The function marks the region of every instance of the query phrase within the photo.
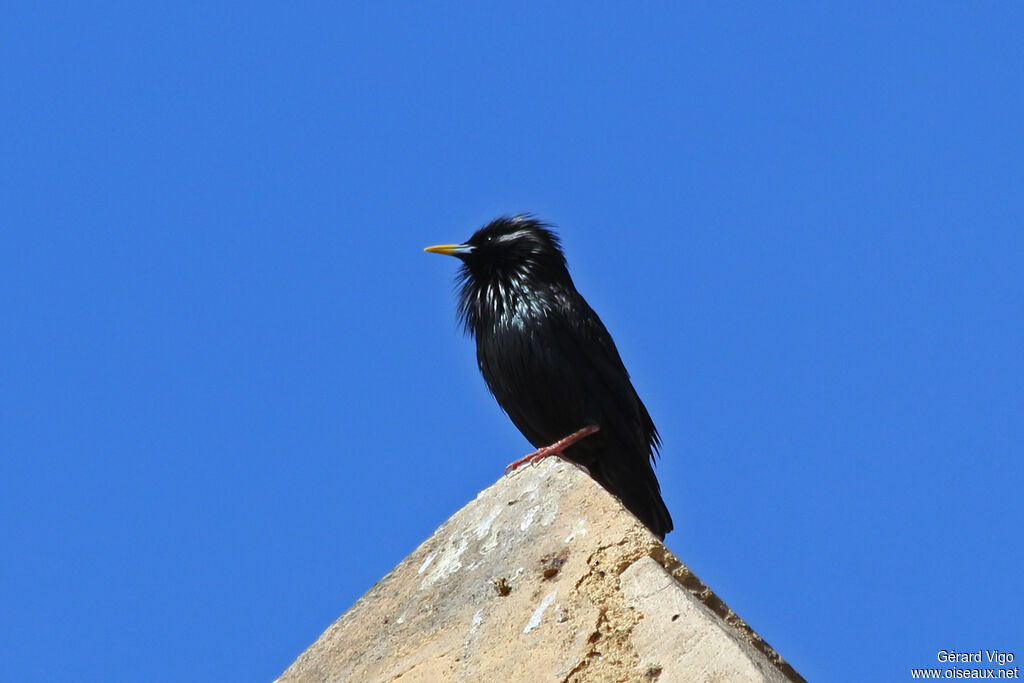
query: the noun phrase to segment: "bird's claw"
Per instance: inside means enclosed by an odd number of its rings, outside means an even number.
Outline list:
[[[535,465],[543,459],[552,456],[564,457],[561,452],[546,448],[542,448],[525,456],[509,464],[505,469],[505,475],[507,476],[524,464],[528,464]]]
[[[587,425],[587,426],[551,445],[543,447],[509,464],[505,469],[505,475],[508,475],[521,466],[528,463],[532,465],[536,464],[541,460],[551,456],[557,456],[565,459],[563,450],[577,441],[596,432],[600,429],[598,425]]]

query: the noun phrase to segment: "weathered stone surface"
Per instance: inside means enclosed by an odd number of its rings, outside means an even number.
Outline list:
[[[282,675],[278,681],[391,681],[435,683],[439,681],[730,681],[799,681],[804,680],[607,492],[577,468],[555,457],[499,480],[452,517],[333,624]]]

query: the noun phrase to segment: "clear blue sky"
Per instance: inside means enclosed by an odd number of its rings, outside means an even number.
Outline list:
[[[559,226],[576,283],[607,324],[665,440],[658,473],[677,527],[667,544],[808,678],[828,681],[909,680],[909,667],[932,665],[939,649],[1024,651],[1022,551],[1024,468],[1024,235],[1024,5],[1008,2],[611,4],[605,3],[423,4],[283,3],[100,3],[9,4],[0,15],[0,90],[2,94],[0,282],[0,613],[0,678],[15,681],[268,681],[417,544],[529,448],[483,388],[470,343],[456,331],[452,285],[455,261],[422,253],[423,245],[461,240],[496,215],[529,210]]]

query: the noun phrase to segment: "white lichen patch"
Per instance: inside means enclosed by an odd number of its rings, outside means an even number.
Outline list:
[[[536,499],[538,494],[539,481],[533,477],[528,478],[524,478],[520,481],[525,481],[527,482],[518,489],[516,498],[522,500],[525,498]]]
[[[429,555],[424,561],[419,568],[417,573],[422,574],[426,570],[436,557],[437,553],[436,552]]]
[[[461,557],[467,548],[468,544],[465,538],[461,537],[456,540],[452,538],[436,562],[424,578],[420,585],[420,589],[427,588],[443,578],[452,574],[462,568]]]
[[[552,498],[544,504],[541,508],[540,522],[541,526],[546,527],[550,525],[557,517],[559,507],[556,499]]]
[[[527,510],[519,526],[520,531],[525,532],[532,524],[541,506],[535,506]]]
[[[480,542],[478,551],[482,555],[484,555],[495,549],[498,545],[498,531],[494,528],[488,537]]]
[[[587,534],[586,524],[587,520],[585,517],[576,522],[573,529],[563,542],[568,543]]]
[[[535,629],[540,623],[545,611],[555,599],[557,591],[553,591],[545,596],[540,604],[534,612],[521,633],[525,634]]]
[[[477,610],[473,616],[471,622],[471,626],[470,633],[474,633],[482,622],[482,610]]]
[[[502,506],[494,505],[485,517],[481,519],[474,529],[475,534],[477,539],[483,539],[490,531],[494,521],[502,511]]]

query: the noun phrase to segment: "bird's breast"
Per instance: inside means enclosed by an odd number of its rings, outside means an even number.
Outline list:
[[[500,280],[486,283],[478,288],[474,296],[474,306],[476,318],[479,322],[479,327],[476,331],[478,338],[482,332],[498,335],[507,333],[509,328],[529,332],[530,328],[540,326],[553,313],[553,303],[551,298],[517,285],[516,280],[504,281]]]
[[[593,401],[559,342],[555,329],[542,318],[524,315],[521,319],[490,327],[477,335],[477,354],[480,371],[489,389],[499,404],[529,441],[539,446],[553,442],[579,429],[594,420]]]

